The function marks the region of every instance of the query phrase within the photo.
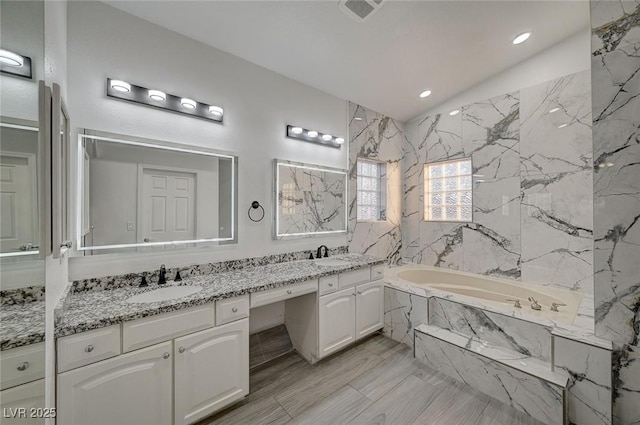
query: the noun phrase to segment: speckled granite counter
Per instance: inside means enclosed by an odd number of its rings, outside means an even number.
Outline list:
[[[293,284],[324,276],[384,263],[383,259],[366,255],[354,254],[342,254],[330,258],[344,260],[347,264],[343,266],[322,266],[311,260],[294,261],[247,268],[228,272],[189,277],[183,280],[179,285],[201,285],[204,289],[195,294],[177,299],[159,302],[131,304],[126,301],[130,296],[157,289],[157,284],[144,288],[128,287],[105,291],[69,293],[64,301],[64,310],[61,316],[60,322],[56,324],[55,332],[56,338],[103,327],[118,323],[208,303],[218,300]],[[175,282],[169,282],[166,286],[175,285]]]
[[[0,351],[6,350],[43,341],[45,337],[45,300],[8,305],[4,305],[0,306]]]

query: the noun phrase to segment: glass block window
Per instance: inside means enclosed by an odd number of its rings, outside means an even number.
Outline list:
[[[468,222],[472,221],[472,166],[470,157],[464,159],[428,164],[424,165],[424,221],[439,221]]]
[[[386,220],[386,163],[371,161],[372,160],[357,159],[357,221],[382,221]]]

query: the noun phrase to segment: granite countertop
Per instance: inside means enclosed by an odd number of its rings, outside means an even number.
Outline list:
[[[64,301],[64,309],[55,328],[55,336],[60,337],[95,329],[123,322],[209,303],[218,300],[293,284],[325,276],[378,264],[383,264],[385,260],[372,256],[359,254],[341,254],[329,258],[343,260],[348,264],[341,266],[321,266],[313,260],[301,260],[246,268],[228,272],[189,277],[178,283],[170,281],[164,286],[181,285],[199,285],[205,288],[198,293],[177,299],[148,303],[126,303],[128,297],[159,288],[155,283],[146,288],[130,287],[101,291],[89,291],[69,294]]]
[[[41,300],[10,305],[4,305],[0,306],[0,339],[0,351],[8,350],[14,348],[44,341],[45,337],[45,301]]]

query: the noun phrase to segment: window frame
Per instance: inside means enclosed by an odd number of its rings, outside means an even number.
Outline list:
[[[356,160],[356,167],[355,171],[356,177],[356,185],[355,189],[356,201],[356,223],[365,223],[386,222],[388,205],[387,200],[388,185],[387,172],[387,162],[369,158],[359,157]],[[359,206],[367,206],[376,207],[376,205],[368,204],[360,204],[358,196],[360,192],[374,193],[378,193],[380,201],[378,206],[378,219],[362,219],[358,217]],[[358,163],[361,162],[377,165],[379,172],[377,177],[373,177],[369,175],[361,175],[358,171]],[[378,181],[380,188],[379,190],[358,189],[358,183],[361,178],[373,179]],[[384,173],[379,169],[384,166]]]
[[[422,222],[447,223],[474,223],[474,207],[473,166],[472,157],[462,157],[464,158],[449,159],[442,161],[432,162],[423,164],[423,176],[422,180],[423,188],[423,215]],[[457,174],[457,178],[469,176],[471,184],[469,189],[444,190],[432,192],[430,188],[431,177],[429,175],[429,167],[434,166],[455,163],[459,164],[464,161],[468,161],[470,165],[470,170],[469,174]],[[457,219],[453,220],[441,219],[432,219],[427,217],[431,203],[431,193],[442,193],[443,199],[447,199],[445,194],[455,192],[459,193],[467,191],[471,193],[471,200],[470,204],[456,204],[459,218],[460,214],[460,209],[467,206],[471,208],[471,215],[469,220]],[[434,178],[443,180],[448,177],[443,174],[443,176]],[[453,205],[441,204],[442,208]]]

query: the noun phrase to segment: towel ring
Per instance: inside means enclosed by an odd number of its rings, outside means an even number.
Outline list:
[[[251,221],[255,222],[259,222],[263,219],[265,215],[265,211],[258,201],[253,201],[251,204],[250,208],[248,210],[248,216]],[[261,210],[261,214],[260,218],[256,219],[254,219],[251,215],[251,210],[253,209],[257,209],[260,208]]]

